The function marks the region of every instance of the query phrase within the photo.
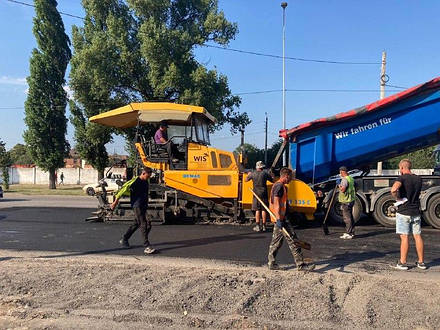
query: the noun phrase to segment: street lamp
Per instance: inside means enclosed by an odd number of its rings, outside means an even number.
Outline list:
[[[283,2],[282,1],[281,6],[283,10],[283,19],[282,23],[283,25],[282,34],[283,32],[282,39],[282,43],[283,53],[282,57],[283,67],[283,71],[282,75],[283,85],[282,107],[283,107],[282,111],[283,115],[283,129],[286,129],[286,106],[285,91],[286,93],[285,86],[285,10],[287,6],[287,2]],[[283,166],[287,166],[287,159],[286,155],[287,151],[286,149],[283,154]]]

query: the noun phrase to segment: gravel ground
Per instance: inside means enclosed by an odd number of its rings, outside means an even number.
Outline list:
[[[284,271],[269,271],[265,268],[222,261],[161,257],[150,258],[142,256],[65,256],[42,252],[21,252],[9,250],[0,250],[0,329],[25,329],[125,329],[240,328],[285,329],[348,328],[352,329],[387,328],[436,329],[440,323],[440,274],[435,271],[421,271],[416,268],[404,273],[384,266],[374,268],[374,272],[358,265],[325,271],[325,265],[320,265],[315,273],[299,273],[292,266]]]

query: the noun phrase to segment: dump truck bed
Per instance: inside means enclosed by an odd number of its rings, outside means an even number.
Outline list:
[[[440,143],[440,77],[432,80],[371,104],[326,118],[322,118],[290,129],[280,131],[280,136],[290,139],[290,161],[292,168],[296,170],[296,178],[309,183],[317,183],[325,180],[330,176],[338,173],[338,169],[342,164],[351,169],[356,168]]]

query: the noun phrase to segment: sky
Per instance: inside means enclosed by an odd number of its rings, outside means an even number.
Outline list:
[[[336,64],[286,60],[286,90],[303,90],[286,92],[286,127],[290,128],[315,119],[329,116],[379,100],[380,64],[383,50],[387,53],[386,73],[390,77],[387,84],[407,88],[440,76],[440,43],[438,39],[438,14],[440,10],[440,1],[384,0],[357,1],[347,0],[288,1],[286,12],[286,57],[345,62],[376,63],[372,64]],[[254,55],[219,49],[202,47],[195,50],[196,58],[207,67],[227,76],[231,91],[235,94],[240,94],[242,100],[240,111],[247,112],[252,122],[246,129],[244,142],[253,144],[260,148],[264,147],[264,129],[265,113],[268,113],[268,146],[278,139],[278,133],[282,126],[282,60],[278,58]],[[26,78],[29,74],[29,57],[36,43],[32,32],[34,8],[0,0],[0,115],[0,137],[9,149],[18,143],[23,143],[24,120],[24,105],[27,89]],[[228,47],[233,49],[282,56],[282,10],[280,1],[268,0],[219,0],[219,9],[223,11],[227,19],[238,24],[239,31]],[[240,144],[240,136],[230,134],[229,126],[211,135],[211,144],[221,149],[232,151]],[[85,16],[80,0],[58,0],[58,10],[72,15]],[[114,142],[107,146],[109,152],[125,153],[123,139],[115,137]],[[82,20],[62,15],[67,33],[70,37],[73,24],[82,26]],[[73,128],[69,123],[67,135],[69,141],[74,147]],[[402,89],[386,87],[386,97]],[[367,92],[317,91],[328,90],[370,90]],[[28,3],[32,0],[21,0]],[[272,91],[263,93],[253,92]]]

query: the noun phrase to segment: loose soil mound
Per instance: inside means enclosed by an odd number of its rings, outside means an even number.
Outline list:
[[[346,268],[342,271],[319,272],[304,274],[292,269],[285,271],[269,271],[265,268],[246,265],[235,265],[222,262],[156,257],[84,256],[66,256],[43,253],[23,253],[0,250],[0,328],[60,328],[67,329],[90,328],[102,329],[153,328],[251,328],[284,329],[335,328],[335,327],[364,329],[369,327],[435,329],[440,323],[440,293],[439,274],[415,272],[406,273],[383,269],[373,275],[355,268]]]

